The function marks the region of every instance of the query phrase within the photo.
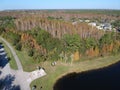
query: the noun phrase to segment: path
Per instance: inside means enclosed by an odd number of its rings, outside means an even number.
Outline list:
[[[9,48],[11,51],[11,52],[13,55],[17,64],[18,68],[18,70],[24,71],[23,70],[23,69],[19,59],[17,55],[16,54],[16,53],[9,43],[4,39],[1,37],[0,38],[1,40],[5,42],[5,43]]]
[[[0,38],[4,43],[5,41],[5,43],[10,49],[14,57],[18,67],[18,70],[12,70],[10,67],[9,63],[6,64],[4,68],[0,69],[2,72],[1,76],[0,74],[0,79],[4,77],[9,74],[16,77],[15,78],[15,79],[13,83],[15,85],[19,85],[21,89],[22,90],[30,90],[30,86],[29,86],[32,81],[45,75],[46,75],[46,73],[43,69],[32,71],[34,72],[24,72],[20,61],[16,53],[12,47],[6,40],[1,37]],[[0,50],[5,50],[3,48]]]

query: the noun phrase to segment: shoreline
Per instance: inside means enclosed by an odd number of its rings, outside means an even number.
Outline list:
[[[107,68],[108,67],[117,63],[120,62],[120,55],[116,55],[114,56],[108,56],[91,60],[84,61],[80,62],[71,64],[73,65],[63,63],[61,62],[57,62],[56,66],[54,67],[49,66],[49,63],[48,61],[45,65],[48,65],[46,68],[47,72],[48,75],[42,78],[37,79],[32,82],[30,86],[34,85],[38,85],[38,88],[39,88],[39,83],[41,83],[41,84],[44,88],[46,90],[53,90],[53,87],[58,80],[64,76],[70,73],[76,72],[74,73],[80,73],[94,70]],[[43,83],[45,82],[47,81],[47,83]],[[38,90],[40,89],[38,89],[36,89]]]
[[[99,70],[103,69],[108,68],[118,63],[120,63],[120,60],[118,60],[114,62],[104,66],[98,67],[91,69],[81,71],[77,70],[78,71],[71,71],[63,74],[58,77],[60,78],[57,78],[57,80],[64,76],[66,76],[68,74],[73,73],[77,73],[75,74],[80,73],[82,73],[92,71]]]

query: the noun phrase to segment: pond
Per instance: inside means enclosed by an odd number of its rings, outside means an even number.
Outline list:
[[[89,71],[80,73],[76,73],[74,72],[64,76],[59,79],[55,84],[53,88],[55,90],[120,90],[120,62],[119,62],[115,64],[105,68],[94,70]]]

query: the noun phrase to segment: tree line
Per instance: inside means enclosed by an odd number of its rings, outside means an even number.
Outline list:
[[[91,58],[103,56],[109,55],[116,54],[120,53],[120,37],[116,39],[116,33],[114,32],[107,32],[99,39],[98,39],[91,37],[82,39],[79,34],[75,34],[71,35],[69,34],[65,34],[61,39],[55,38],[49,33],[46,31],[40,28],[36,28],[36,29],[24,32],[21,33],[21,34],[10,31],[6,33],[3,33],[3,36],[13,44],[17,50],[26,50],[29,56],[38,61],[53,60],[57,60],[66,59],[66,60],[70,59],[70,58],[74,60],[76,58],[80,60],[81,59],[85,57],[87,58]],[[120,33],[117,34],[120,35]],[[73,54],[73,58],[72,56]]]

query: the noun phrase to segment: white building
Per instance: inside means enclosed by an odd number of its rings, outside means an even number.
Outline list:
[[[102,30],[107,30],[111,31],[112,29],[112,25],[109,23],[101,23],[103,24],[98,24],[100,25],[96,26],[97,29]]]
[[[91,21],[89,20],[85,20],[86,23],[89,23]]]
[[[78,20],[81,22],[83,22],[83,20]]]
[[[92,23],[88,23],[88,25],[95,27],[97,24],[94,22],[90,22]]]

